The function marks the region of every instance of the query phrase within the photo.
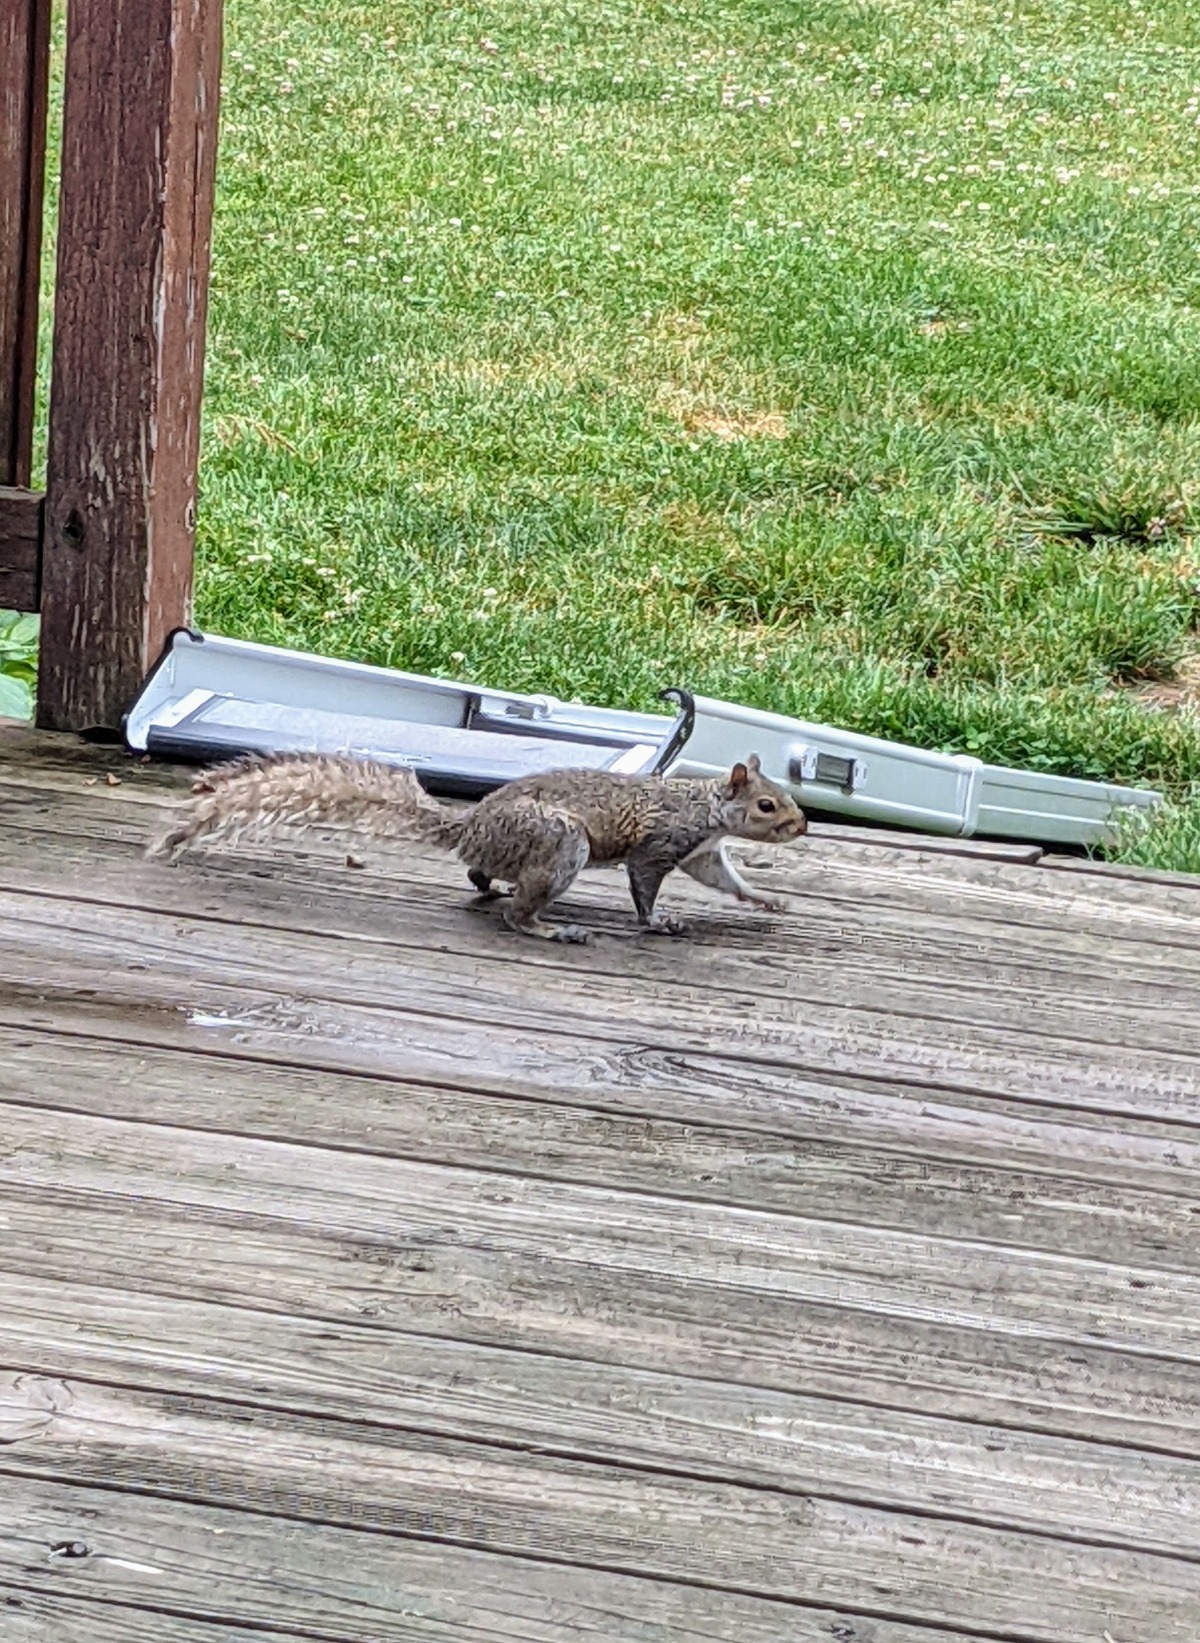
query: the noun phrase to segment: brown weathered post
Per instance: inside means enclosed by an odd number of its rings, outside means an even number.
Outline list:
[[[168,632],[189,615],[221,44],[221,0],[69,0],[39,669],[38,723],[48,728],[116,727]]]
[[[30,480],[40,264],[51,0],[0,0],[0,486],[27,486]]]
[[[41,499],[27,490],[31,472],[49,52],[50,0],[0,0],[0,608],[37,609],[39,594]]]

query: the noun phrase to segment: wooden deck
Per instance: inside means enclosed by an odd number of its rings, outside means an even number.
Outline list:
[[[284,843],[165,869],[139,851],[175,775],[10,727],[0,734],[0,1630],[3,1643],[280,1643],[574,1643],[1198,1643],[1200,1628],[1200,895],[1193,885],[1036,866],[1021,850],[971,857],[821,836],[759,873],[799,895],[794,914],[765,920],[673,883],[665,904],[695,910],[692,941],[635,940],[621,879],[597,875],[573,900],[608,933],[593,948],[554,948],[512,937],[468,901],[455,864],[375,854],[356,872],[338,845]]]

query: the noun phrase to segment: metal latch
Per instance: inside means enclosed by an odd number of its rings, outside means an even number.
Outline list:
[[[551,715],[552,709],[549,699],[542,697],[535,697],[525,701],[507,701],[502,709],[504,717],[530,722],[545,719]]]
[[[813,747],[803,746],[793,753],[789,761],[789,780],[797,784],[811,782],[836,788],[849,796],[866,781],[867,763],[849,756],[831,754]]]

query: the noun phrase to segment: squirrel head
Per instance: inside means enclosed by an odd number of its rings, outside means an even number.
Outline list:
[[[797,838],[807,831],[805,814],[788,791],[761,774],[760,759],[752,754],[745,762],[734,764],[723,790],[725,823],[730,833],[736,836],[766,842],[783,842]]]

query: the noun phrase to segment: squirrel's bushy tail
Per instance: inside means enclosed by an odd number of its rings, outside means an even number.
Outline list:
[[[149,844],[147,854],[172,859],[198,843],[230,844],[274,826],[314,827],[327,825],[350,828],[374,837],[398,837],[428,843],[453,851],[460,840],[469,809],[445,806],[427,795],[410,769],[330,753],[248,757],[206,772],[192,787],[196,796],[172,825]]]

